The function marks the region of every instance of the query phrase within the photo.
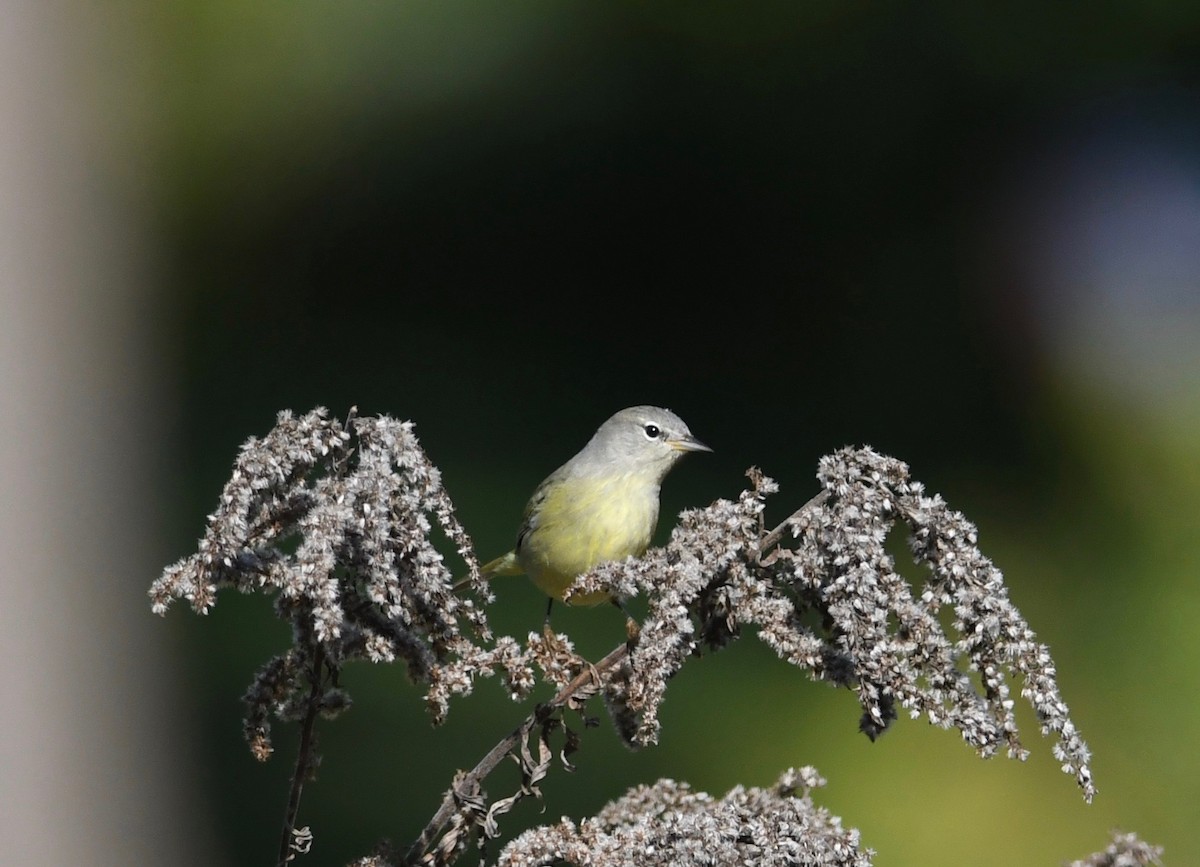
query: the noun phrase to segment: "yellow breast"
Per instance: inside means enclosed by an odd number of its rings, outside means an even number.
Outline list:
[[[659,491],[656,482],[635,476],[624,475],[605,479],[587,478],[564,480],[544,490],[544,499],[530,512],[529,527],[518,546],[517,555],[523,569],[544,593],[559,599],[576,577],[600,563],[642,554],[647,548],[657,521]],[[609,600],[609,594],[590,594],[585,597],[571,599],[571,604],[592,605]]]

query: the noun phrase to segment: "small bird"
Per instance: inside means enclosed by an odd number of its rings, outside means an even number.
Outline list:
[[[484,577],[525,573],[548,596],[547,619],[554,600],[561,599],[576,577],[601,563],[643,554],[648,546],[658,521],[660,486],[665,476],[686,452],[713,451],[693,436],[684,421],[668,409],[651,406],[635,406],[619,411],[601,425],[582,450],[543,481],[534,492],[525,509],[514,550],[480,567]],[[591,593],[571,598],[569,605],[596,605],[614,598],[609,593]]]

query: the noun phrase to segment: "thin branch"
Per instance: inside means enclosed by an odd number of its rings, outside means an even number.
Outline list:
[[[468,791],[481,785],[483,781],[520,742],[525,733],[544,722],[552,713],[564,706],[585,686],[621,664],[628,654],[628,644],[622,643],[594,665],[584,670],[571,681],[548,702],[541,705],[508,735],[493,747],[470,772],[460,779],[459,788]],[[453,815],[456,809],[455,791],[451,789],[445,795],[439,809],[409,849],[405,857],[405,864],[415,864]]]
[[[771,548],[779,544],[788,528],[791,524],[807,511],[824,503],[830,496],[830,490],[823,490],[814,496],[780,524],[768,533],[761,539],[754,559],[758,559]]]
[[[314,652],[311,670],[311,687],[301,731],[301,735],[280,842],[277,867],[286,867],[292,857],[292,847],[295,827],[303,786],[312,766],[312,752],[315,724],[320,708],[322,692],[322,668],[324,656],[321,644],[314,642]]]

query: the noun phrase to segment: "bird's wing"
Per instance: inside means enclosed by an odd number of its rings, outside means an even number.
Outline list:
[[[525,507],[515,549],[520,550],[526,537],[538,527],[541,522],[541,509],[547,499],[550,490],[560,481],[567,466],[563,466],[553,473],[538,485]]]

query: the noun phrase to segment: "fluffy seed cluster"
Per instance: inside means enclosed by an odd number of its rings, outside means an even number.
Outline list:
[[[336,672],[349,660],[404,661],[411,677],[425,684],[433,720],[442,721],[454,696],[469,693],[480,678],[500,675],[513,699],[525,698],[540,680],[572,693],[553,714],[535,714],[538,753],[527,752],[534,724],[512,743],[524,775],[520,793],[489,807],[482,795],[482,775],[467,775],[448,797],[455,823],[430,856],[443,864],[460,854],[472,832],[494,837],[496,817],[535,789],[547,769],[545,737],[560,726],[572,751],[580,740],[560,716],[601,691],[619,732],[632,747],[656,742],[660,734],[659,711],[669,681],[691,655],[726,645],[749,627],[783,659],[820,680],[855,691],[862,709],[859,727],[874,739],[903,711],[959,733],[979,754],[1024,757],[1014,714],[1013,687],[1033,707],[1064,771],[1074,776],[1088,801],[1094,794],[1087,750],[1059,693],[1053,660],[1010,601],[1000,571],[979,551],[976,527],[909,477],[907,465],[866,448],[841,450],[822,459],[817,476],[824,491],[769,534],[763,530],[765,502],[778,486],[755,469],[742,495],[683,513],[667,545],[635,559],[601,565],[576,581],[571,592],[646,596],[649,611],[635,640],[609,655],[599,669],[576,656],[566,636],[492,637],[483,609],[492,598],[436,469],[417,443],[412,424],[384,417],[335,419],[319,408],[300,417],[284,411],[269,434],[245,443],[195,553],[168,567],[149,589],[154,612],[163,613],[178,599],[207,614],[221,588],[273,594],[277,614],[293,626],[293,646],[261,667],[247,693],[246,737],[259,759],[271,755],[270,720],[334,715],[350,705]],[[505,850],[513,865],[550,851],[573,863],[605,864],[582,855],[639,846],[650,863],[725,863],[725,859],[687,861],[721,845],[732,863],[867,864],[856,843],[807,800],[812,779],[802,774],[766,791],[737,789],[719,803],[668,782],[632,793],[592,821],[531,832]],[[919,578],[912,583],[898,571],[887,542],[895,529],[905,532]],[[455,593],[453,575],[434,541],[457,550],[469,572],[464,593]],[[724,809],[750,816],[775,816],[775,830],[750,822],[734,835]],[[779,851],[827,860],[771,860]],[[444,825],[428,829],[431,843]]]
[[[983,756],[990,756],[1003,745],[1011,757],[1024,759],[1027,754],[1019,740],[1008,678],[1020,676],[1021,694],[1036,711],[1044,735],[1056,736],[1054,751],[1065,773],[1073,775],[1088,802],[1094,795],[1089,752],[1071,719],[1058,688],[1053,659],[1009,599],[1002,574],[978,548],[978,529],[937,495],[927,497],[921,483],[910,480],[906,464],[865,449],[845,449],[822,459],[818,478],[833,495],[828,503],[794,528],[801,543],[791,565],[793,581],[802,592],[817,593],[834,625],[830,633],[837,650],[852,665],[864,714],[861,727],[872,736],[888,724],[897,704],[914,717],[924,714],[931,723],[956,730]],[[917,592],[898,572],[883,543],[895,522],[905,526],[914,562],[924,569],[925,579]],[[953,612],[951,634],[942,629],[938,614],[946,606]]]
[[[1114,832],[1109,846],[1103,851],[1092,855],[1085,859],[1071,862],[1065,867],[1157,867],[1162,864],[1163,849],[1140,840],[1136,834]]]
[[[467,534],[458,521],[438,472],[420,447],[411,423],[384,417],[336,419],[321,407],[300,417],[284,410],[268,435],[245,442],[195,553],[166,568],[149,590],[154,612],[164,614],[175,599],[186,600],[197,613],[209,613],[221,588],[275,594],[276,613],[293,625],[293,647],[261,668],[246,695],[248,711],[244,726],[252,749],[261,759],[270,754],[268,716],[297,720],[323,667],[333,671],[353,658],[385,663],[403,659],[414,680],[432,683],[430,705],[444,716],[446,695],[470,690],[456,680],[452,665],[507,672],[514,693],[525,694],[535,675],[511,638],[483,648],[490,632],[481,602],[491,600]],[[453,575],[433,541],[437,529],[467,563],[469,593],[453,593]],[[321,711],[331,716],[350,703],[346,694],[332,687],[323,696]]]
[[[789,769],[772,788],[735,788],[720,800],[671,780],[661,780],[651,786],[639,786],[605,807],[598,815],[577,824],[567,819],[522,833],[503,849],[497,862],[500,867],[531,867],[535,865],[566,864],[581,867],[658,867],[697,867],[719,864],[783,867],[790,864],[811,867],[869,867],[874,852],[861,848],[859,831],[843,828],[839,819],[813,803],[810,790],[825,784],[813,768]]]
[[[775,544],[762,533],[763,500],[777,489],[771,480],[751,470],[752,487],[735,502],[721,500],[704,509],[684,513],[667,546],[637,559],[602,566],[575,582],[573,593],[612,589],[620,595],[646,593],[651,606],[636,647],[607,684],[606,699],[619,730],[632,747],[655,742],[659,734],[658,709],[668,681],[703,643],[719,648],[748,624],[782,658],[819,678],[855,691],[863,710],[859,728],[874,739],[893,722],[900,708],[943,728],[954,728],[985,758],[1004,746],[1011,757],[1023,759],[1028,755],[1019,741],[1009,678],[1022,679],[1020,693],[1035,709],[1044,734],[1055,736],[1054,752],[1064,772],[1074,776],[1087,800],[1094,796],[1089,753],[1059,692],[1053,660],[1009,599],[1000,571],[977,548],[977,529],[939,496],[926,496],[921,483],[910,480],[907,465],[866,448],[847,448],[823,458],[817,475],[827,496],[792,515],[789,536]],[[913,560],[925,573],[918,589],[900,574],[886,543],[895,526],[906,528]],[[944,628],[938,613],[947,606],[953,614],[950,631]]]
[[[406,659],[417,677],[424,677],[431,665],[461,637],[460,619],[464,618],[481,634],[487,635],[486,619],[475,601],[459,599],[449,592],[452,575],[431,539],[434,523],[451,540],[477,580],[478,570],[470,540],[457,520],[436,469],[421,450],[410,423],[386,418],[351,418],[344,425],[320,408],[298,418],[284,410],[269,435],[245,442],[196,553],[168,567],[149,589],[154,612],[163,614],[175,599],[185,599],[201,615],[212,609],[218,588],[233,587],[244,592],[274,589],[299,629],[312,632],[334,660],[361,655],[379,660]]]

